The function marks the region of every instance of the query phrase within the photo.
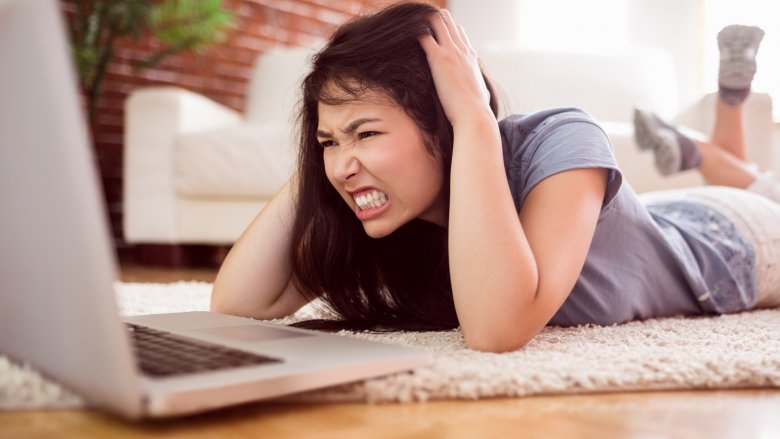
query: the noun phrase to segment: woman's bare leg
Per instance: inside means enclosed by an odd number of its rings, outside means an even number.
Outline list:
[[[722,29],[717,36],[720,58],[718,78],[718,97],[716,107],[716,117],[711,142],[721,146],[735,157],[747,161],[744,140],[744,134],[742,112],[743,102],[749,96],[752,82],[757,68],[756,59],[757,52],[765,32],[756,26],[730,25]]]
[[[754,169],[748,166],[747,162],[736,157],[727,150],[724,146],[709,142],[698,140],[692,140],[698,148],[702,158],[700,163],[697,169],[707,183],[711,185],[727,186],[742,189],[748,188],[756,179],[758,175]]]
[[[747,163],[746,149],[745,148],[742,103],[735,105],[729,105],[719,96],[717,100],[715,122],[710,142],[722,148],[736,158]]]

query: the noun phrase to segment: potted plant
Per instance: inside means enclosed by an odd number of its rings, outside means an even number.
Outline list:
[[[136,72],[155,65],[167,57],[183,51],[202,53],[214,45],[224,41],[229,31],[235,27],[235,15],[222,8],[222,0],[65,0],[72,5],[69,25],[71,48],[86,101],[90,127],[94,127],[96,112],[103,82],[109,63],[114,55],[117,42],[125,38],[137,40],[148,35],[160,41],[162,48],[134,66]]]

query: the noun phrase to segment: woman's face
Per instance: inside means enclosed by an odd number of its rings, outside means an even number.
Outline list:
[[[317,137],[323,149],[325,171],[330,182],[361,221],[367,234],[375,239],[386,236],[413,219],[418,218],[444,226],[446,225],[446,201],[442,193],[443,179],[441,160],[428,153],[417,125],[398,105],[384,95],[367,92],[361,99],[338,105],[319,103]]]

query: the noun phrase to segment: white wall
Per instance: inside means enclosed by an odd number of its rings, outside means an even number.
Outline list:
[[[471,42],[477,49],[486,45],[497,44],[505,44],[509,45],[517,43],[517,30],[516,17],[519,4],[517,0],[447,0],[447,7],[457,22],[465,28]]]
[[[678,73],[679,100],[682,105],[692,102],[706,92],[702,77],[704,70],[701,64],[704,58],[700,36],[704,25],[700,19],[699,12],[705,0],[625,0],[616,6],[625,17],[618,17],[608,8],[617,4],[614,0],[580,0],[575,13],[581,14],[582,4],[586,4],[593,15],[592,23],[583,22],[571,27],[572,34],[556,33],[562,40],[557,49],[566,50],[562,45],[570,41],[572,50],[581,50],[582,34],[590,28],[604,27],[604,20],[617,19],[626,21],[625,25],[614,28],[621,33],[626,32],[619,41],[613,41],[614,47],[626,50],[649,46],[668,51],[674,60]],[[473,44],[477,49],[490,45],[510,45],[533,46],[535,41],[526,41],[534,36],[522,32],[517,26],[519,14],[535,10],[536,2],[546,2],[550,0],[448,0],[448,7],[457,21],[464,26]],[[560,11],[563,15],[555,21],[572,20],[570,11]],[[517,41],[522,33],[525,43]],[[533,21],[535,17],[524,16]]]
[[[477,49],[488,44],[513,44],[517,41],[516,20],[518,5],[518,0],[448,0],[447,8],[453,15],[454,19],[464,27],[472,43]]]
[[[704,24],[699,17],[702,6],[702,0],[630,0],[629,17],[629,37],[632,45],[657,47],[670,53],[675,62],[678,75],[679,101],[684,105],[698,99],[705,93],[714,90],[705,90],[705,81],[701,80],[705,70],[702,64],[704,60],[704,44],[716,45],[715,41],[703,42]]]

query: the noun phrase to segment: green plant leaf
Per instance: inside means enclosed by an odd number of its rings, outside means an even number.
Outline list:
[[[228,34],[236,25],[236,18],[234,14],[222,8],[222,0],[65,0],[73,5],[74,15],[68,20],[71,43],[71,54],[74,59],[82,86],[89,100],[89,115],[92,122],[108,63],[113,56],[116,43],[123,38],[139,39],[147,32],[163,43],[163,47],[135,66],[136,71],[149,67],[176,53],[189,50],[200,53],[225,40]]]
[[[153,5],[150,0],[122,0],[120,1],[111,2],[108,11],[108,17],[112,24],[118,35],[123,36],[128,35],[138,39],[146,27]]]
[[[178,48],[182,50],[191,50],[201,53],[212,46],[225,40],[229,31],[236,26],[235,15],[221,8],[221,0],[164,0],[155,6],[149,16],[149,27],[156,37],[169,46]]]

